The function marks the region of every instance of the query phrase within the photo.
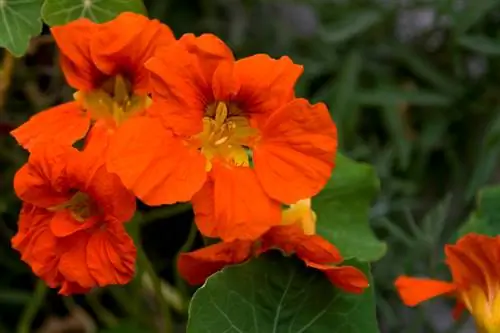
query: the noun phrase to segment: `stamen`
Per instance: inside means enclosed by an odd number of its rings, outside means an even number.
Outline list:
[[[192,144],[198,145],[202,152],[208,160],[207,169],[210,170],[211,166],[210,160],[216,156],[230,162],[235,165],[245,166],[249,166],[249,159],[246,151],[249,141],[257,136],[257,130],[250,126],[248,118],[244,116],[242,111],[233,104],[219,101],[208,106],[203,121],[203,131],[192,139]]]

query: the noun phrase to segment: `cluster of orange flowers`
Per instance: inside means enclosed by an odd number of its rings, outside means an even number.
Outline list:
[[[334,246],[315,234],[315,215],[308,200],[324,187],[333,170],[337,143],[336,128],[324,103],[312,105],[306,100],[295,96],[293,88],[303,69],[286,57],[276,59],[260,54],[236,60],[227,45],[215,36],[186,34],[177,40],[168,27],[155,20],[131,13],[124,13],[108,23],[97,24],[83,18],[51,30],[61,53],[61,67],[70,86],[76,89],[75,100],[41,112],[12,132],[13,137],[31,153],[28,162],[17,172],[14,182],[15,192],[24,203],[19,220],[19,230],[11,242],[38,277],[64,295],[85,292],[94,287],[130,282],[135,270],[136,247],[123,226],[135,214],[135,197],[152,206],[191,201],[195,212],[195,222],[201,233],[208,237],[221,239],[220,243],[181,256],[178,264],[181,274],[192,283],[202,283],[208,276],[226,265],[241,262],[275,247],[287,254],[295,254],[309,266],[322,271],[334,285],[357,294],[369,286],[366,276],[355,267],[341,265],[343,258]]]
[[[333,170],[337,144],[336,128],[324,103],[311,105],[307,100],[295,97],[294,86],[303,69],[286,57],[276,59],[260,54],[236,60],[227,45],[215,36],[186,34],[177,40],[168,27],[155,20],[131,13],[124,13],[108,23],[99,25],[83,18],[51,30],[61,53],[61,66],[68,84],[76,89],[75,100],[41,112],[12,132],[15,139],[30,152],[29,160],[17,173],[14,180],[15,192],[24,203],[19,218],[19,229],[11,243],[37,276],[64,295],[86,292],[93,287],[129,283],[135,272],[136,247],[123,226],[135,213],[136,197],[152,206],[192,201],[196,225],[202,234],[222,242],[179,256],[178,265],[179,272],[192,284],[202,284],[208,276],[225,266],[245,261],[271,249],[279,249],[287,255],[294,254],[308,266],[323,272],[334,285],[348,292],[360,293],[369,286],[366,276],[355,267],[341,265],[343,258],[334,246],[315,233],[316,216],[309,200],[324,187]],[[458,298],[457,315],[465,307],[475,316],[479,332],[500,333],[500,236],[495,238],[471,234],[445,249],[453,277],[452,283],[402,276],[395,283],[404,302],[411,307],[436,295],[451,294]],[[72,147],[78,141],[83,148]]]

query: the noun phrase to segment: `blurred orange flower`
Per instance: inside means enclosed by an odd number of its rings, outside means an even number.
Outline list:
[[[41,112],[11,133],[24,148],[29,149],[38,142],[54,139],[63,144],[72,144],[86,135],[91,127],[91,136],[100,148],[105,148],[108,140],[108,135],[125,120],[132,116],[142,113],[150,103],[149,92],[149,75],[144,66],[145,61],[151,57],[158,46],[167,45],[175,40],[170,29],[159,22],[134,13],[122,13],[115,19],[103,24],[97,24],[84,18],[50,29],[61,53],[61,66],[66,79],[70,86],[78,90],[75,94],[76,102],[69,102]]]
[[[155,56],[145,64],[152,74],[153,103],[148,112],[151,117],[146,117],[124,124],[113,138],[107,161],[108,170],[118,174],[126,186],[148,205],[159,205],[191,200],[207,181],[207,177],[212,181],[216,207],[213,224],[229,228],[234,224],[259,224],[261,228],[250,228],[245,237],[252,239],[258,237],[270,227],[280,223],[280,203],[290,204],[314,195],[326,184],[333,168],[337,143],[336,128],[324,104],[310,105],[307,100],[294,97],[294,86],[303,69],[285,56],[277,60],[261,54],[235,61],[229,48],[217,37],[207,34],[198,37],[188,34],[169,46],[159,48]],[[237,236],[235,232],[231,234],[209,234],[231,240]]]
[[[20,214],[18,233],[12,238],[12,246],[21,253],[21,259],[31,266],[33,272],[53,288],[60,287],[59,293],[65,295],[84,292],[95,286],[103,286],[113,284],[124,284],[130,281],[135,271],[136,250],[132,240],[125,231],[123,223],[131,219],[135,211],[135,198],[121,183],[118,177],[107,172],[103,164],[96,164],[94,155],[85,152],[80,152],[71,147],[62,145],[43,144],[34,146],[28,162],[15,174],[14,187],[17,195],[24,203]]]
[[[452,282],[447,282],[430,279],[401,276],[396,280],[395,285],[404,303],[409,306],[415,306],[422,302],[440,295],[449,295],[457,298],[457,305],[454,311],[454,317],[458,318],[464,309],[468,310],[474,318],[479,333],[495,333],[500,332],[500,271],[499,267],[500,257],[500,236],[491,237],[471,233],[464,236],[454,245],[445,246],[446,262],[452,273]]]
[[[287,255],[295,254],[308,266],[323,272],[334,285],[348,292],[355,293],[360,293],[370,285],[363,272],[352,266],[339,266],[343,259],[337,248],[321,237],[315,234],[315,223],[316,217],[310,207],[310,201],[305,200],[293,205],[283,212],[281,225],[270,228],[258,241],[254,242],[247,240],[235,240],[231,242],[223,242],[203,248],[193,252],[181,254],[178,261],[178,268],[181,275],[191,284],[201,284],[212,274],[228,265],[240,263],[249,259],[254,255],[258,255],[272,249],[279,249]]]

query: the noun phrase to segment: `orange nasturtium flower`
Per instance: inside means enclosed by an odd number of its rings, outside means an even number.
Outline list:
[[[273,225],[279,224],[281,203],[289,204],[315,195],[326,184],[333,168],[337,143],[336,128],[324,103],[310,105],[308,101],[294,96],[294,84],[302,72],[302,66],[296,65],[287,56],[276,60],[262,54],[248,57],[235,61],[229,48],[218,37],[208,34],[197,37],[189,33],[170,46],[159,48],[155,56],[145,64],[151,72],[153,103],[146,116],[125,124],[116,132],[107,156],[107,168],[118,175],[122,180],[141,200],[150,205],[159,205],[191,200],[208,180],[214,181],[215,215],[209,226],[197,223],[204,235],[230,240],[241,238],[252,239],[258,237]],[[223,224],[228,227],[211,228],[215,224]]]
[[[254,242],[247,240],[237,240],[230,242],[222,242],[191,252],[181,254],[178,261],[178,268],[181,275],[191,284],[201,284],[212,274],[228,265],[240,263],[250,259],[253,255],[257,255],[272,249],[279,249],[288,255],[295,254],[308,266],[323,272],[334,285],[348,292],[355,293],[360,293],[370,285],[363,272],[352,266],[339,266],[343,259],[337,248],[321,237],[315,234],[315,227],[316,217],[310,206],[310,200],[302,200],[283,211],[281,225],[271,227],[260,239]]]
[[[457,305],[454,312],[455,319],[459,316],[465,307],[474,317],[478,333],[500,333],[500,236],[491,237],[471,233],[464,236],[454,245],[445,246],[446,262],[452,273],[452,282],[447,282],[430,279],[401,276],[396,280],[395,285],[404,303],[409,306],[415,306],[424,301],[440,295],[451,295],[457,298]]]
[[[106,134],[113,132],[114,128],[130,117],[143,112],[150,103],[149,92],[149,74],[144,67],[144,63],[153,55],[157,47],[172,43],[175,39],[170,29],[156,20],[151,20],[141,15],[130,13],[122,13],[115,19],[103,24],[97,24],[84,18],[76,20],[62,26],[52,27],[51,32],[61,52],[61,66],[65,77],[70,86],[78,90],[75,94],[75,100],[38,113],[11,133],[24,148],[29,149],[39,141],[56,140],[61,143],[70,145],[84,137],[93,126],[89,135],[95,136],[101,146],[105,147],[108,138]]]
[[[60,287],[59,293],[65,295],[85,292],[93,287],[114,284],[126,284],[132,279],[135,269],[136,249],[131,239],[124,229],[123,223],[131,219],[135,211],[135,197],[121,183],[118,177],[107,172],[104,165],[96,165],[94,155],[78,151],[72,147],[55,144],[41,144],[33,147],[28,162],[16,174],[14,181],[15,192],[24,203],[20,214],[18,233],[12,238],[12,246],[21,253],[21,259],[32,267],[33,272],[53,288]]]

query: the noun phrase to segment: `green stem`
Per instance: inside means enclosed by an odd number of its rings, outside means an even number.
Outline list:
[[[144,225],[157,220],[163,220],[190,210],[192,207],[190,203],[181,203],[177,204],[155,209],[143,214],[141,223]]]
[[[137,249],[138,253],[138,258],[145,273],[149,275],[152,281],[155,290],[156,298],[160,312],[162,316],[164,325],[162,332],[171,333],[173,332],[173,328],[172,317],[169,307],[164,297],[162,289],[162,284],[161,279],[156,273],[153,266],[147,257],[144,251],[140,245]]]
[[[107,309],[101,304],[99,300],[95,294],[87,294],[86,299],[88,304],[92,309],[98,320],[104,325],[109,328],[118,325],[118,319]]]
[[[31,332],[31,325],[38,311],[42,304],[48,289],[44,281],[38,280],[34,290],[32,298],[25,308],[20,320],[18,324],[17,331],[19,333],[27,333]]]
[[[175,262],[177,262],[179,257],[181,253],[187,252],[192,249],[193,244],[196,239],[197,233],[197,229],[196,225],[193,220],[190,228],[188,236],[186,241],[180,249],[176,256]],[[187,300],[190,298],[188,294],[188,289],[186,284],[182,276],[180,275],[179,270],[174,267],[175,277],[175,284],[182,296],[184,303],[187,303],[186,299]],[[187,305],[188,304],[183,304],[183,308],[187,310]]]

